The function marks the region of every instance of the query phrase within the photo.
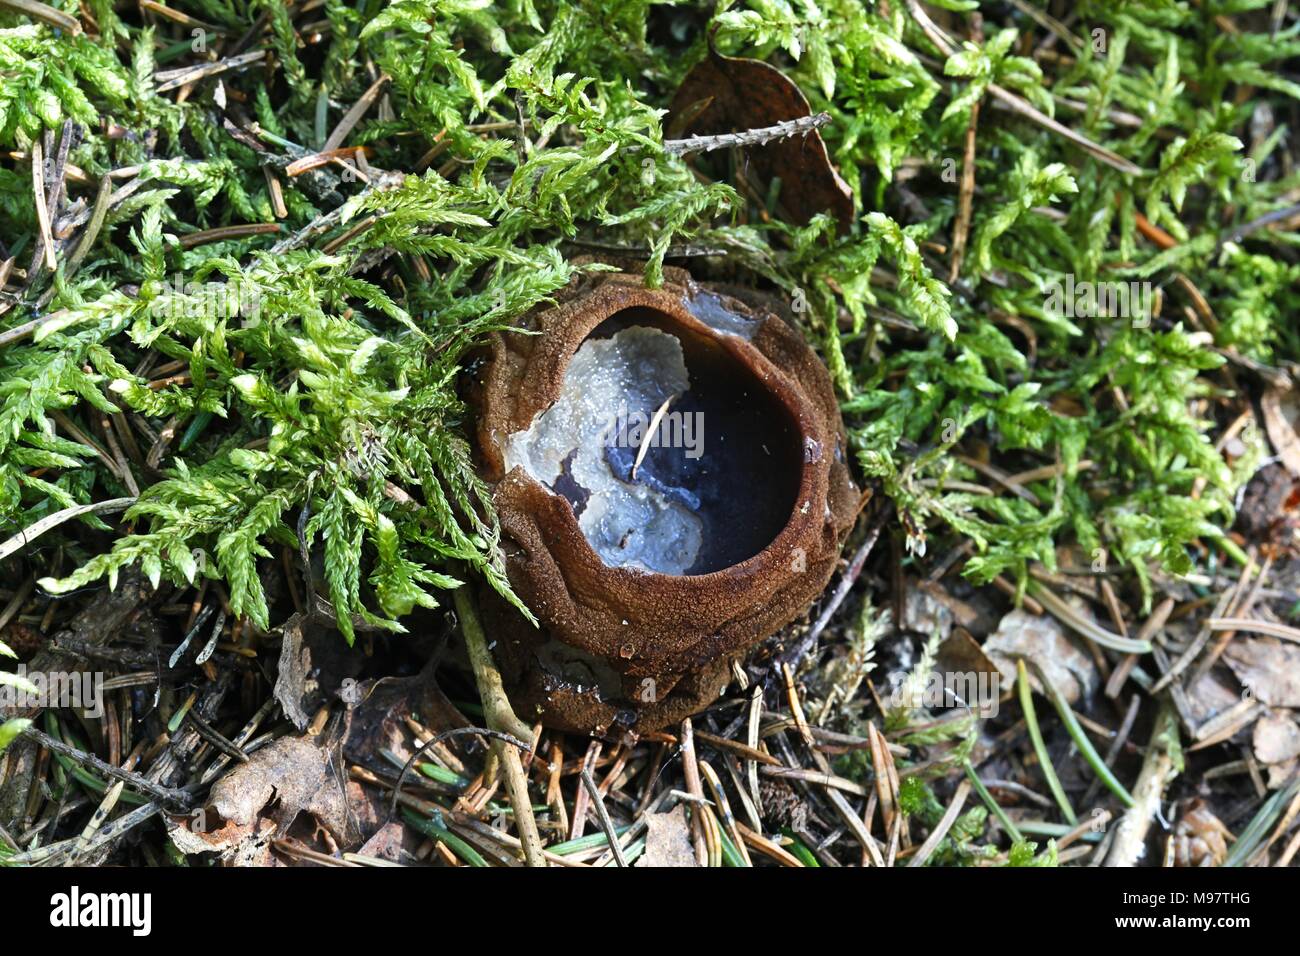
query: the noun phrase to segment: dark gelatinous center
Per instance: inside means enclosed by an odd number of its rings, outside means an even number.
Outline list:
[[[690,511],[701,521],[701,549],[686,574],[697,575],[723,570],[758,554],[776,538],[791,516],[798,495],[804,452],[797,427],[787,407],[746,367],[714,338],[684,329],[663,313],[647,308],[630,308],[616,314],[594,329],[591,338],[609,337],[626,328],[645,325],[671,334],[680,341],[689,377],[689,389],[672,401],[658,423],[639,420],[628,429],[614,428],[606,439],[605,457],[615,478],[631,484],[643,484]],[[557,482],[556,487],[579,511],[585,504],[580,488],[570,482]]]

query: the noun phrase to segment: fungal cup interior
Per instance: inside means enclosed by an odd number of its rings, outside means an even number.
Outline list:
[[[725,569],[759,553],[776,538],[795,508],[805,450],[791,412],[742,361],[722,346],[718,338],[690,330],[658,310],[640,307],[623,310],[605,321],[582,343],[568,365],[559,399],[522,431],[510,435],[504,448],[507,471],[517,466],[571,503],[586,540],[607,565],[672,575],[697,575]],[[720,336],[738,334],[715,324]]]

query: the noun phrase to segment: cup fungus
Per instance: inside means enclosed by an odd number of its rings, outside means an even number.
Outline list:
[[[801,337],[761,295],[698,285],[683,271],[668,269],[663,287],[650,290],[635,272],[581,278],[561,293],[555,306],[529,315],[518,333],[498,334],[474,385],[479,449],[501,523],[510,583],[541,624],[536,628],[503,602],[486,597],[484,611],[508,693],[522,718],[577,732],[650,731],[687,716],[714,701],[729,679],[732,663],[752,645],[803,614],[824,588],[860,503],[845,461],[843,427],[827,371]]]

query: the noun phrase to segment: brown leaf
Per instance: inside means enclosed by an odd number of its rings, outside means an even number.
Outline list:
[[[680,804],[667,813],[652,813],[647,816],[646,852],[634,863],[638,867],[698,867],[692,843],[684,805]]]
[[[243,826],[253,825],[272,801],[276,801],[275,816],[280,836],[286,832],[301,811],[309,812],[339,843],[352,843],[356,826],[351,820],[341,777],[342,769],[330,750],[319,746],[311,738],[283,737],[254,753],[248,763],[239,765],[216,782],[211,789],[208,805],[222,819]]]
[[[232,821],[225,821],[216,830],[204,831],[199,825],[201,816],[168,816],[164,820],[169,838],[178,850],[187,856],[215,852],[223,866],[278,866],[283,864],[271,851],[271,842],[275,835],[276,825],[271,819],[261,818],[249,825],[241,825]]]
[[[1000,670],[970,633],[963,628],[957,626],[949,638],[939,646],[936,657],[936,671],[945,678],[945,686],[951,686],[948,675],[972,675],[977,679],[975,684],[966,683],[964,687],[977,689],[976,698],[964,701],[982,716],[995,716],[999,697],[1010,691],[1009,687],[1002,683]]]
[[[725,57],[713,51],[686,75],[672,102],[667,127],[673,137],[726,133],[768,127],[812,114],[808,102],[796,84],[776,68],[756,59]],[[853,193],[832,165],[820,133],[816,131],[744,148],[746,163],[765,185],[778,177],[781,181],[780,202],[793,220],[804,225],[817,213],[826,212],[839,221],[841,231],[847,231],[854,218]]]
[[[1193,724],[1199,726],[1219,714],[1228,711],[1241,702],[1242,697],[1239,689],[1229,676],[1218,670],[1212,670],[1185,688],[1189,716]]]
[[[1255,724],[1253,738],[1253,745],[1256,758],[1264,764],[1275,764],[1287,762],[1300,755],[1300,728],[1287,712],[1274,710],[1262,716]]]
[[[1300,478],[1300,438],[1297,434],[1296,424],[1300,419],[1300,398],[1294,390],[1287,391],[1271,388],[1261,397],[1260,404],[1268,436],[1281,461],[1293,477]]]
[[[346,680],[358,674],[364,662],[362,655],[353,651],[338,631],[314,622],[307,614],[299,613],[289,618],[282,627],[283,637],[274,694],[285,715],[299,731],[305,730],[310,720],[310,714],[342,686]]]
[[[1237,637],[1225,651],[1223,657],[1236,676],[1263,703],[1272,707],[1300,707],[1300,646],[1269,637]]]
[[[984,651],[998,667],[1005,688],[1013,687],[1016,680],[1016,661],[1021,658],[1037,663],[1068,702],[1073,703],[1091,693],[1096,683],[1096,670],[1091,658],[1068,638],[1060,624],[1052,617],[1035,615],[1017,608],[1004,616],[996,632],[984,643]],[[1037,682],[1030,667],[1030,682],[1037,688]]]

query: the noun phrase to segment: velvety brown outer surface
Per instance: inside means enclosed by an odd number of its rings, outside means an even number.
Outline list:
[[[667,269],[663,287],[647,290],[640,275],[607,273],[578,279],[557,297],[559,305],[527,316],[520,326],[541,334],[498,334],[471,396],[479,410],[478,437],[485,476],[493,483],[511,585],[542,624],[539,630],[494,595],[483,594],[485,623],[508,691],[521,718],[572,731],[602,735],[624,729],[647,732],[684,718],[714,700],[728,681],[731,661],[757,642],[803,614],[825,587],[858,509],[860,497],[844,461],[844,430],[827,371],[799,334],[772,311],[724,296],[728,309],[760,322],[751,341],[716,331],[690,314],[689,301],[701,289],[681,270]],[[687,330],[711,337],[754,374],[789,409],[802,438],[815,440],[822,453],[803,463],[798,498],[786,526],[766,549],[740,564],[709,574],[674,576],[606,566],[586,541],[570,504],[517,467],[506,475],[503,456],[506,437],[525,428],[558,398],[568,363],[582,342],[604,319],[632,306],[653,308]],[[580,657],[593,678],[583,682],[561,679],[539,663],[535,654],[550,641],[559,641],[566,658]],[[592,686],[601,680],[605,697]]]

